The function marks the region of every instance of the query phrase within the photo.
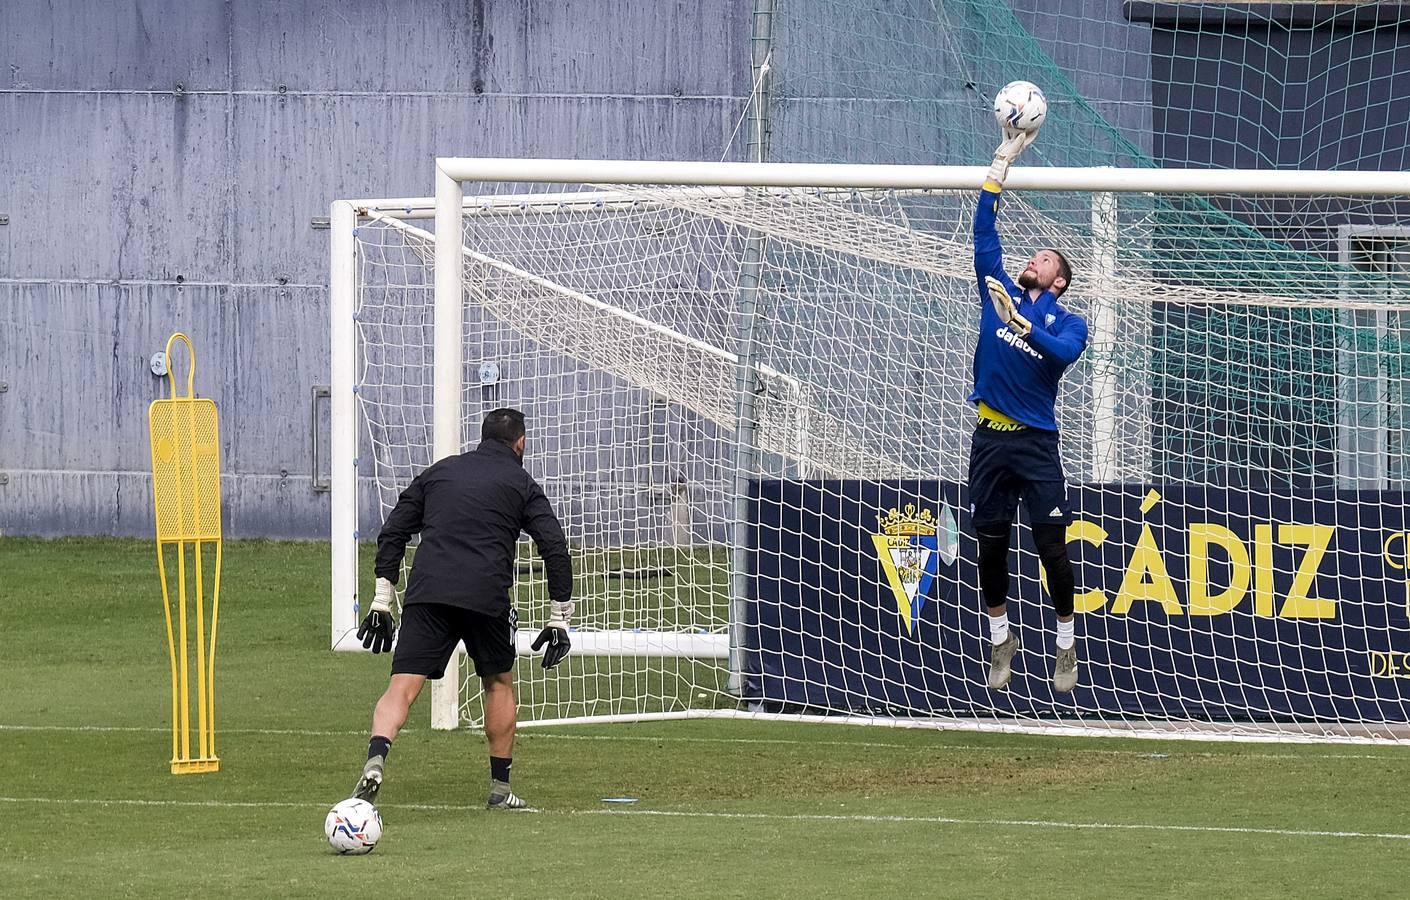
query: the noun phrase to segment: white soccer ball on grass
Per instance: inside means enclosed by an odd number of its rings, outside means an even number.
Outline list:
[[[1015,129],[1028,133],[1036,132],[1044,122],[1047,114],[1047,102],[1042,90],[1032,83],[1027,81],[1018,80],[1009,83],[997,93],[994,103],[994,114],[1001,127]]]
[[[383,829],[380,813],[373,804],[359,798],[349,798],[334,805],[325,818],[325,833],[331,847],[341,855],[361,855],[371,852],[381,838]]]

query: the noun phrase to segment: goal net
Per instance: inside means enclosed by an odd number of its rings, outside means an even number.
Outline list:
[[[1051,691],[1054,617],[1025,522],[1015,532],[1010,616],[1026,640],[1007,692],[986,690],[987,643],[964,480],[974,413],[967,401],[980,310],[970,234],[979,170],[848,166],[648,166],[642,177],[696,184],[621,184],[627,165],[565,170],[506,165],[508,182],[555,181],[460,199],[453,318],[436,316],[436,241],[426,222],[386,204],[363,207],[354,238],[356,393],[375,517],[435,454],[436,329],[456,319],[461,364],[452,370],[457,450],[474,446],[484,412],[512,405],[528,417],[527,467],[548,493],[574,547],[574,654],[547,673],[527,656],[519,664],[521,720],[784,713],[951,727],[1297,739],[1397,740],[1410,722],[1410,591],[1404,482],[1410,472],[1406,425],[1407,178],[1398,174],[1015,170],[998,221],[1010,272],[1039,247],[1057,247],[1073,262],[1074,282],[1062,301],[1091,324],[1091,345],[1065,377],[1057,411],[1075,521],[1067,533],[1076,569],[1080,682],[1071,696]],[[548,618],[545,582],[530,543],[520,543],[516,593],[522,646]],[[479,720],[474,675],[451,687],[457,723]],[[698,183],[750,168],[752,186]]]

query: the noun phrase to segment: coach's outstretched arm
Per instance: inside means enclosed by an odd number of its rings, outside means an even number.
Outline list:
[[[561,526],[541,488],[534,482],[525,510],[524,530],[532,537],[545,564],[551,608],[550,620],[531,645],[534,652],[544,646],[543,669],[552,668],[568,655],[571,645],[568,631],[574,607],[572,598],[573,580],[571,561],[566,540]]]

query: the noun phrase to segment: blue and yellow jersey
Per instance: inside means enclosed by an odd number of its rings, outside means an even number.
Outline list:
[[[968,399],[986,415],[992,412],[1032,428],[1056,431],[1055,406],[1061,374],[1086,350],[1089,328],[1082,318],[1064,308],[1052,291],[1044,291],[1035,301],[1009,277],[1002,265],[1002,248],[995,225],[999,192],[981,189],[973,226],[974,258],[981,309],[980,330],[973,362],[974,387]],[[1024,338],[1007,329],[990,301],[985,276],[997,277],[1007,288],[1014,301],[1014,309],[1032,324],[1032,332]]]

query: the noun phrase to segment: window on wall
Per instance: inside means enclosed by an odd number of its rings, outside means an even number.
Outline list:
[[[1263,3],[1127,2],[1123,8],[1129,21],[1151,25],[1151,91],[1154,158],[1163,165],[1205,167],[1355,169],[1406,169],[1410,157],[1410,3]]]
[[[1407,489],[1410,485],[1410,226],[1388,227],[1343,226],[1340,238],[1340,261],[1352,269],[1368,272],[1385,279],[1389,292],[1384,310],[1350,309],[1342,315],[1348,337],[1343,352],[1341,401],[1343,405],[1341,474],[1343,484],[1350,487]]]
[[[1129,21],[1150,25],[1152,154],[1157,165],[1179,168],[1410,170],[1410,3],[1277,3],[1127,2],[1123,8]],[[1211,450],[1233,477],[1250,477],[1278,454],[1311,485],[1377,489],[1410,483],[1410,314],[1388,308],[1291,310],[1265,323],[1267,353],[1284,355],[1290,363],[1274,381],[1247,392],[1265,398],[1257,434],[1220,435],[1218,402],[1196,390],[1200,378],[1159,381],[1156,400],[1185,417],[1210,417],[1202,433],[1219,434],[1221,443]],[[1326,262],[1331,279],[1343,272],[1345,294],[1366,297],[1368,280],[1393,288],[1410,277],[1410,236],[1383,226],[1410,222],[1410,201],[1363,202],[1352,198],[1232,197],[1218,202],[1219,211],[1276,245]],[[1216,312],[1190,312],[1155,324],[1172,347],[1186,347],[1189,336],[1230,326]],[[1172,358],[1172,369],[1204,374],[1202,349]],[[1176,427],[1171,429],[1171,459],[1191,459]],[[1242,402],[1234,383],[1229,402]]]

